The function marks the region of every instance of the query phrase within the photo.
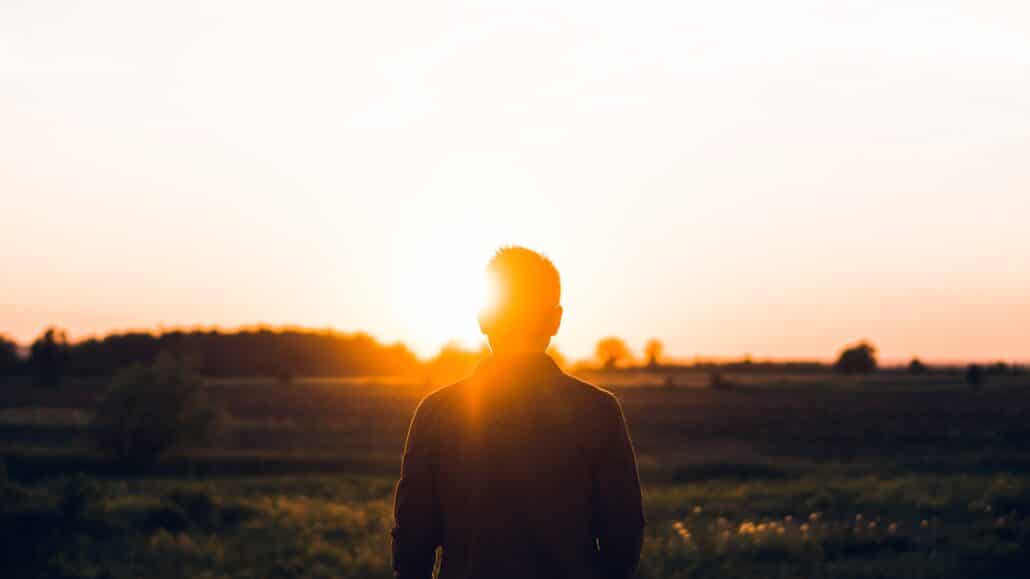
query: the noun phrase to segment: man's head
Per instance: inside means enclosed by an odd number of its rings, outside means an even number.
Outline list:
[[[523,247],[512,246],[499,249],[487,266],[486,273],[491,293],[490,302],[479,315],[481,331],[488,336],[492,348],[495,352],[541,352],[546,349],[551,337],[556,334],[561,322],[562,310],[560,303],[560,279],[557,269],[547,257]]]

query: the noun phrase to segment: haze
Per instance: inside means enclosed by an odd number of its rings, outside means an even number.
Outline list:
[[[709,2],[705,3],[487,2],[258,3],[254,2],[7,2],[0,7],[0,331],[28,342],[47,324],[59,324],[76,337],[118,329],[203,324],[286,323],[366,331],[386,340],[403,340],[425,355],[452,338],[476,344],[477,275],[497,245],[516,242],[547,253],[563,273],[566,320],[556,342],[571,357],[586,356],[599,336],[618,334],[636,347],[657,336],[678,356],[830,357],[843,344],[868,337],[888,356],[922,355],[925,359],[1028,359],[1030,338],[1030,8],[1024,2]]]

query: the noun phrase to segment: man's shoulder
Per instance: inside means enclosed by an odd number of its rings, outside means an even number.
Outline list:
[[[419,403],[418,410],[421,412],[431,412],[441,405],[446,405],[448,401],[453,400],[461,396],[463,392],[467,392],[472,378],[466,378],[466,379],[440,387],[430,392],[423,397]]]
[[[609,390],[562,372],[556,376],[552,386],[558,386],[565,396],[573,400],[585,410],[592,407],[603,413],[619,408],[620,404],[615,394]],[[477,387],[477,382],[474,375],[465,379],[439,388],[425,395],[419,404],[418,412],[429,415],[442,412],[446,414],[454,405],[467,398]]]
[[[562,376],[565,387],[574,393],[588,400],[598,404],[607,405],[618,402],[614,393],[604,388],[585,381],[570,375],[562,373]]]

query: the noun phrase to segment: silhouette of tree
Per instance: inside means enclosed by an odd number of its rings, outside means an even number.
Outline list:
[[[648,360],[647,364],[649,368],[657,368],[664,351],[664,345],[659,339],[650,339],[645,346],[645,356]]]
[[[630,353],[629,349],[621,338],[610,336],[600,340],[595,347],[595,356],[603,365],[606,370],[610,370],[615,368],[619,362],[630,357]]]
[[[978,389],[981,385],[983,380],[983,368],[978,364],[970,364],[967,368],[966,377],[966,381],[969,386],[974,389]]]
[[[928,370],[927,366],[917,357],[913,357],[908,366],[908,372],[911,374],[925,374]]]
[[[21,366],[21,359],[18,352],[18,347],[16,343],[0,334],[0,376],[8,376],[18,374]]]
[[[56,386],[67,370],[69,357],[69,347],[66,333],[54,327],[50,327],[31,344],[28,364],[41,384],[49,386]]]
[[[214,330],[172,331],[159,334],[136,332],[114,334],[67,345],[67,374],[85,376],[110,376],[119,369],[136,364],[152,364],[160,352],[165,352],[181,361],[193,358],[198,374],[213,376],[250,376],[281,377],[285,371],[292,376],[416,375],[421,365],[416,356],[402,344],[384,345],[367,335],[291,328],[275,330],[264,327],[229,332]]]
[[[874,372],[877,368],[876,353],[875,347],[867,341],[863,341],[846,348],[841,352],[839,357],[834,366],[835,371],[845,374],[865,374]]]

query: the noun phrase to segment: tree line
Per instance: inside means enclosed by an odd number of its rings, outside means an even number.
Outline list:
[[[62,376],[107,377],[121,369],[138,364],[151,364],[163,353],[186,364],[198,374],[215,377],[277,377],[287,383],[295,376],[420,376],[428,383],[438,384],[462,378],[490,353],[485,347],[471,351],[452,343],[445,345],[435,357],[422,361],[402,343],[384,344],[367,334],[297,328],[258,327],[228,331],[216,329],[174,330],[157,333],[125,332],[71,342],[60,328],[47,328],[31,345],[23,357],[16,343],[0,335],[0,376],[20,375],[31,376],[42,384],[56,384]],[[582,361],[572,366],[575,371],[592,369],[645,371],[666,373],[681,370],[707,370],[715,372],[773,372],[814,373],[832,371],[843,374],[870,374],[880,369],[876,348],[866,340],[842,348],[834,363],[795,361],[754,361],[747,357],[734,361],[693,361],[686,364],[666,357],[664,345],[658,338],[647,341],[639,359],[622,338],[608,335],[597,342],[593,361]],[[981,375],[1019,373],[1024,368],[1000,363],[987,366],[969,365],[969,383],[979,383]],[[931,369],[916,356],[905,369],[912,374],[926,373]],[[547,351],[562,367],[569,366],[564,356],[553,347]]]
[[[120,369],[137,364],[151,364],[163,353],[185,362],[202,375],[220,377],[278,376],[286,382],[293,375],[320,376],[397,375],[416,373],[422,366],[416,355],[403,344],[384,344],[364,333],[348,334],[331,330],[284,329],[260,328],[225,331],[215,329],[183,331],[177,330],[158,333],[134,332],[118,333],[76,342],[69,341],[65,332],[53,327],[45,330],[29,347],[27,356],[21,357],[15,343],[0,336],[0,375],[31,375],[43,383],[54,384],[63,376],[108,377]]]

